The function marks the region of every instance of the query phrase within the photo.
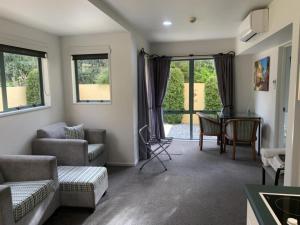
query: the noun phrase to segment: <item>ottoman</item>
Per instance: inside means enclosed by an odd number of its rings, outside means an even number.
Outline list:
[[[106,191],[108,187],[108,180],[107,171],[105,167],[95,167],[73,166],[58,166],[58,178],[60,193],[61,206],[82,207],[92,208],[94,209],[101,198]]]

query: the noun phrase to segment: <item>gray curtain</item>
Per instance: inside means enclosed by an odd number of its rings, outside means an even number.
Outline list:
[[[155,96],[155,136],[158,138],[165,138],[165,135],[163,123],[163,111],[162,106],[163,102],[166,92],[169,76],[171,59],[170,57],[156,57],[154,60],[154,66],[155,72],[154,76]]]
[[[145,52],[141,51],[138,56],[138,130],[144,126],[144,125],[149,124],[148,105],[147,98],[146,79],[146,75]],[[139,139],[139,159],[142,160],[149,158],[149,153],[148,155],[147,151],[140,138]],[[144,138],[148,138],[150,137],[146,137]]]
[[[233,113],[233,106],[234,84],[234,53],[229,53],[227,54],[220,54],[214,55],[214,58],[217,76],[219,93],[223,107],[222,113],[229,114]]]
[[[148,105],[149,121],[149,130],[152,135],[156,134],[155,133],[156,127],[156,117],[155,90],[155,67],[154,69],[155,64],[154,63],[154,59],[151,57],[147,57],[146,62],[146,74],[147,94]]]

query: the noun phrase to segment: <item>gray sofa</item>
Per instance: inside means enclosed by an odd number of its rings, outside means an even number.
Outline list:
[[[57,162],[59,166],[102,166],[106,164],[107,160],[107,151],[105,145],[106,131],[102,129],[85,129],[85,140],[71,139],[66,139],[65,134],[64,127],[68,126],[64,122],[60,122],[43,128],[37,131],[37,138],[33,140],[32,147],[32,154],[37,155],[51,155],[57,157]]]
[[[59,199],[59,189],[58,180],[57,165],[55,157],[51,156],[10,156],[0,156],[0,225],[36,225],[43,224],[52,214],[60,204]]]

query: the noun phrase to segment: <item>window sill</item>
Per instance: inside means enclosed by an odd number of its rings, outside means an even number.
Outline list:
[[[37,106],[39,107],[35,107],[24,109],[22,109],[14,111],[4,112],[0,113],[0,118],[3,117],[10,116],[14,115],[21,114],[34,111],[42,110],[50,108],[50,106]]]
[[[113,103],[111,102],[75,102],[72,104],[77,105],[110,105]]]

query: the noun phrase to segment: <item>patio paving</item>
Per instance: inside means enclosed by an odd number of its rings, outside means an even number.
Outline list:
[[[169,124],[165,123],[164,125],[165,133],[166,136],[180,139],[190,139],[190,125],[188,124]],[[198,124],[194,124],[193,127],[193,139],[198,140],[199,140],[199,137],[200,129]],[[216,137],[209,137],[207,136],[203,138],[206,140],[216,140]]]

